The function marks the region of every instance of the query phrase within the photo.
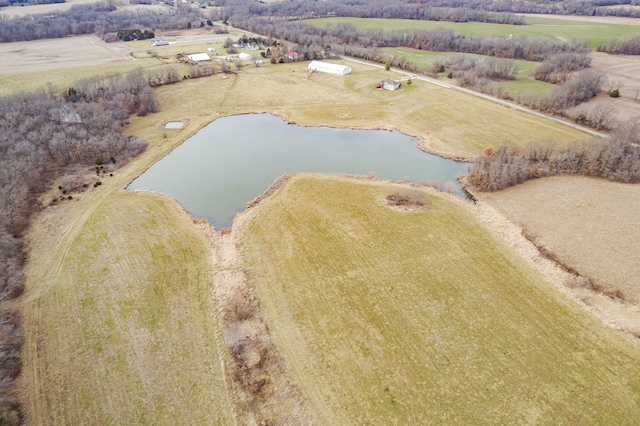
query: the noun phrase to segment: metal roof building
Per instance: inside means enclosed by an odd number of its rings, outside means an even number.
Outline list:
[[[313,61],[309,63],[308,68],[309,70],[322,72],[340,75],[345,75],[351,72],[352,70],[350,67],[343,65],[319,61]]]

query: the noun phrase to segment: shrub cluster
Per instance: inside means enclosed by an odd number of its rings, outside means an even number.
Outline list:
[[[511,144],[506,144],[494,151],[490,149],[476,159],[470,168],[467,177],[469,184],[482,191],[496,191],[535,178],[557,175],[579,175],[606,178],[617,182],[636,183],[640,182],[640,120],[620,126],[608,140],[597,139],[585,144],[575,144],[565,149],[555,150],[548,144],[530,144],[524,148]]]

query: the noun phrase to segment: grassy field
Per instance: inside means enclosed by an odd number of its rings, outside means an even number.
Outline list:
[[[137,133],[143,127],[149,131],[152,138],[175,133],[161,128],[162,121],[179,120],[190,122],[193,117],[214,118],[221,115],[268,111],[284,115],[293,122],[309,125],[361,128],[397,128],[408,134],[420,137],[426,147],[435,152],[471,158],[488,147],[496,147],[505,141],[524,142],[534,139],[545,140],[553,139],[562,142],[581,140],[586,136],[578,131],[498,105],[488,101],[420,81],[394,92],[376,90],[374,86],[376,82],[389,76],[389,72],[351,63],[354,72],[344,77],[316,73],[308,75],[305,63],[275,66],[249,67],[223,81],[220,75],[207,79],[192,80],[172,86],[164,86],[157,90],[163,107],[160,113],[134,123],[130,130]],[[185,131],[194,132],[200,127],[188,125]]]
[[[503,81],[499,83],[503,88],[508,90],[513,96],[520,92],[524,92],[541,93],[552,88],[552,84],[536,80],[531,77],[531,73],[539,64],[531,61],[517,60],[519,68],[519,72],[515,80],[511,81]],[[452,53],[432,52],[406,48],[382,48],[381,50],[387,54],[406,58],[406,60],[415,63],[420,67],[428,70],[436,61],[442,63]],[[472,55],[481,58],[485,58],[481,55]]]
[[[209,122],[222,115],[269,111],[281,114],[301,124],[375,128],[397,127],[410,134],[419,135],[432,150],[470,157],[488,146],[497,146],[505,140],[526,141],[532,136],[563,141],[581,139],[582,133],[466,95],[418,81],[398,92],[376,91],[372,86],[389,73],[361,65],[353,65],[354,72],[346,77],[307,73],[305,63],[276,66],[247,67],[237,74],[190,80],[156,89],[162,110],[146,117],[133,117],[126,131],[146,138],[150,147],[141,156],[103,180],[103,185],[41,212],[34,221],[28,236],[27,292],[20,302],[25,321],[24,369],[20,380],[25,407],[31,424],[179,424],[188,421],[203,424],[233,424],[232,409],[236,395],[232,384],[224,384],[225,351],[220,350],[221,332],[211,291],[211,250],[207,241],[167,199],[149,194],[132,194],[120,192],[127,183]],[[391,381],[391,375],[387,384],[398,406],[405,407],[398,392],[401,381]],[[164,130],[165,121],[184,120],[183,130]],[[46,205],[51,198],[51,193],[42,199]],[[66,78],[77,76],[72,69]]]
[[[187,419],[198,424],[232,424],[232,410],[223,374],[222,354],[218,346],[220,334],[214,303],[210,298],[212,288],[210,262],[211,250],[204,236],[196,231],[172,205],[157,195],[128,194],[117,191],[129,177],[127,168],[90,193],[76,194],[76,199],[46,210],[33,225],[29,247],[30,261],[27,268],[28,290],[21,300],[26,339],[23,350],[24,366],[21,378],[29,424],[181,424]]]
[[[572,39],[583,40],[590,40],[590,46],[594,49],[601,43],[608,43],[613,37],[622,38],[640,35],[640,27],[615,23],[608,23],[533,17],[528,16],[527,21],[528,25],[509,25],[472,22],[460,23],[437,21],[427,21],[392,19],[350,18],[323,18],[308,20],[308,23],[322,27],[340,22],[350,23],[360,29],[375,29],[398,30],[413,28],[428,30],[439,28],[451,29],[466,35],[492,35],[504,37],[525,35],[529,36],[551,38],[564,41]]]
[[[271,201],[260,208],[243,233],[247,270],[259,293],[273,338],[286,356],[319,424],[417,424],[421,423],[474,424],[633,424],[640,414],[640,355],[637,346],[617,335],[561,296],[482,226],[466,207],[429,193],[424,211],[398,211],[385,205],[385,195],[404,191],[388,184],[355,182],[334,177],[296,177]]]

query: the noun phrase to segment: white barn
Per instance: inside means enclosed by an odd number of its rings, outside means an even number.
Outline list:
[[[340,75],[345,75],[351,73],[352,69],[348,66],[331,63],[319,61],[311,61],[308,66],[309,70],[322,72]]]
[[[210,56],[206,53],[193,53],[195,54],[191,54],[187,55],[191,60],[196,62],[205,61],[209,61],[211,60]]]
[[[252,60],[253,58],[254,57],[250,54],[243,52],[239,54],[238,57],[243,60]]]

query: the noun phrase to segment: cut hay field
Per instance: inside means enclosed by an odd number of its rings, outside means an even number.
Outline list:
[[[385,195],[406,191],[400,187],[379,182],[357,181],[331,177],[299,176],[292,179],[273,199],[259,207],[241,231],[247,274],[258,292],[273,340],[281,350],[317,424],[624,424],[633,424],[640,414],[640,353],[637,345],[617,334],[563,296],[476,220],[471,208],[430,192],[425,193],[426,207],[419,211],[399,211],[386,206]]]
[[[510,25],[470,22],[466,23],[460,23],[437,21],[428,21],[393,19],[355,18],[320,18],[306,21],[320,27],[342,23],[349,23],[360,29],[374,29],[399,30],[411,28],[429,30],[440,28],[450,29],[466,35],[492,35],[504,37],[525,35],[527,36],[551,38],[564,41],[572,39],[583,40],[590,40],[590,45],[593,50],[600,44],[607,44],[613,37],[622,38],[640,35],[640,27],[633,25],[614,23],[595,22],[587,20],[567,19],[567,20],[528,16],[526,25]]]

